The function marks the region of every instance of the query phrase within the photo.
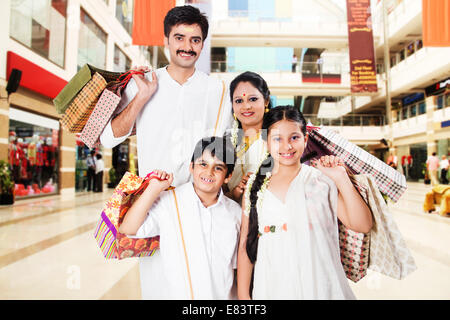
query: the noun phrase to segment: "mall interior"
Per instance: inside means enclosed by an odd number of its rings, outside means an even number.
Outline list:
[[[299,108],[311,124],[330,127],[355,144],[385,162],[394,162],[394,167],[405,176],[408,188],[398,202],[389,202],[389,208],[417,264],[417,270],[401,281],[370,271],[364,279],[351,285],[357,299],[450,299],[450,256],[448,248],[450,237],[450,220],[448,216],[423,211],[424,195],[432,189],[426,169],[426,161],[434,152],[439,159],[450,154],[450,47],[425,46],[423,42],[423,0],[370,0],[377,87],[376,93],[352,94],[346,0],[227,0],[193,1],[176,0],[176,5],[192,4],[204,5],[210,24],[210,32],[198,68],[228,82],[244,71],[256,71],[266,80],[270,89],[272,106],[289,104]],[[140,299],[138,259],[105,260],[92,236],[103,205],[113,192],[114,184],[127,171],[135,173],[138,166],[136,136],[131,137],[113,149],[97,146],[94,151],[102,155],[105,165],[102,192],[88,191],[87,158],[91,151],[77,135],[64,130],[60,123],[61,115],[56,111],[53,100],[65,84],[87,63],[104,70],[124,72],[134,66],[163,67],[169,63],[168,50],[162,46],[140,46],[132,44],[134,0],[3,0],[0,15],[0,137],[0,159],[10,170],[14,188],[13,204],[1,201],[0,211],[0,299]],[[7,90],[12,68],[22,70],[19,87],[12,93]],[[49,80],[54,86],[42,86],[40,79]]]

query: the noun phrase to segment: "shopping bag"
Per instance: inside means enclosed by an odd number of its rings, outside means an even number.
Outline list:
[[[54,105],[56,109],[59,114],[63,114],[74,99],[77,95],[82,89],[92,78],[95,73],[97,73],[103,77],[107,83],[114,81],[123,73],[106,71],[101,69],[96,68],[86,63],[72,78],[60,92],[53,100]]]
[[[122,259],[132,257],[141,257],[152,256],[159,247],[159,236],[149,238],[141,239],[130,238],[118,231],[119,227],[122,222],[125,215],[136,199],[138,199],[147,186],[152,177],[152,172],[144,178],[142,178],[127,171],[122,178],[111,197],[105,204],[102,211],[94,233],[95,239],[105,258],[110,259]]]
[[[356,283],[366,275],[369,264],[370,243],[371,243],[370,233],[364,233],[356,232],[347,228],[343,223],[338,220],[339,240],[341,262],[347,278]],[[349,175],[354,186],[360,194],[365,202],[368,203],[368,188],[357,180],[354,175]]]
[[[399,280],[403,279],[412,272],[417,269],[415,262],[394,220],[382,195],[378,189],[374,178],[370,175],[354,175],[359,183],[365,185],[368,189],[368,203],[373,215],[373,226],[370,232],[370,246],[369,269],[376,271],[385,275]]]
[[[99,74],[95,73],[92,78],[77,95],[66,110],[61,120],[62,127],[73,133],[80,133],[83,129],[97,103],[100,95],[105,88],[107,84],[106,80]]]
[[[107,89],[105,89],[101,95],[93,110],[93,111],[88,120],[81,133],[80,138],[83,143],[91,149],[99,145],[99,138],[103,130],[110,119],[120,100],[120,96]]]
[[[369,174],[374,178],[379,190],[385,194],[395,202],[399,199],[406,189],[406,181],[405,176],[385,163],[349,141],[331,129],[323,127],[306,126],[309,136],[306,148],[303,157],[310,158],[311,153],[315,153],[315,157],[319,157],[323,155],[334,155],[340,157],[353,173],[360,174]]]
[[[131,78],[131,74],[142,74],[142,72],[131,70],[119,76],[118,79],[107,84],[107,86],[103,91],[98,100],[81,133],[80,138],[83,143],[92,149],[100,144],[99,138],[105,127],[111,118],[120,101],[122,92]]]

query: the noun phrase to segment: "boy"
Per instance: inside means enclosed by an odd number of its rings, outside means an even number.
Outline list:
[[[241,208],[236,202],[224,196],[221,186],[229,181],[234,168],[234,148],[225,138],[210,137],[200,140],[196,145],[189,169],[193,182],[188,182],[173,190],[165,191],[173,182],[173,175],[160,170],[155,171],[157,178],[151,180],[147,188],[126,214],[119,232],[140,238],[150,237],[160,235],[160,251],[163,270],[162,274],[167,285],[159,288],[160,298],[171,299],[229,299],[234,298],[233,285],[240,226]]]

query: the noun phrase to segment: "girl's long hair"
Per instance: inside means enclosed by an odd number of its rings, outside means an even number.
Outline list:
[[[257,193],[261,188],[266,176],[266,172],[271,172],[273,167],[274,162],[272,156],[270,156],[262,162],[257,173],[249,194],[250,207],[249,218],[249,225],[246,246],[247,255],[253,264],[256,262],[257,258],[258,236],[258,216],[256,204],[258,199]],[[301,112],[293,106],[279,106],[269,110],[269,112],[265,114],[262,127],[263,131],[263,139],[267,141],[268,134],[271,126],[277,122],[284,120],[293,121],[299,123],[303,134],[306,135],[306,121]]]

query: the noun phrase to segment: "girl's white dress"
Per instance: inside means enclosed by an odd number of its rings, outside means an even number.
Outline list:
[[[316,169],[303,164],[300,172],[292,182],[287,193],[284,203],[268,190],[264,191],[263,200],[258,208],[259,236],[258,250],[254,273],[253,299],[355,299],[344,272],[340,259],[337,217],[338,190],[333,181]]]

